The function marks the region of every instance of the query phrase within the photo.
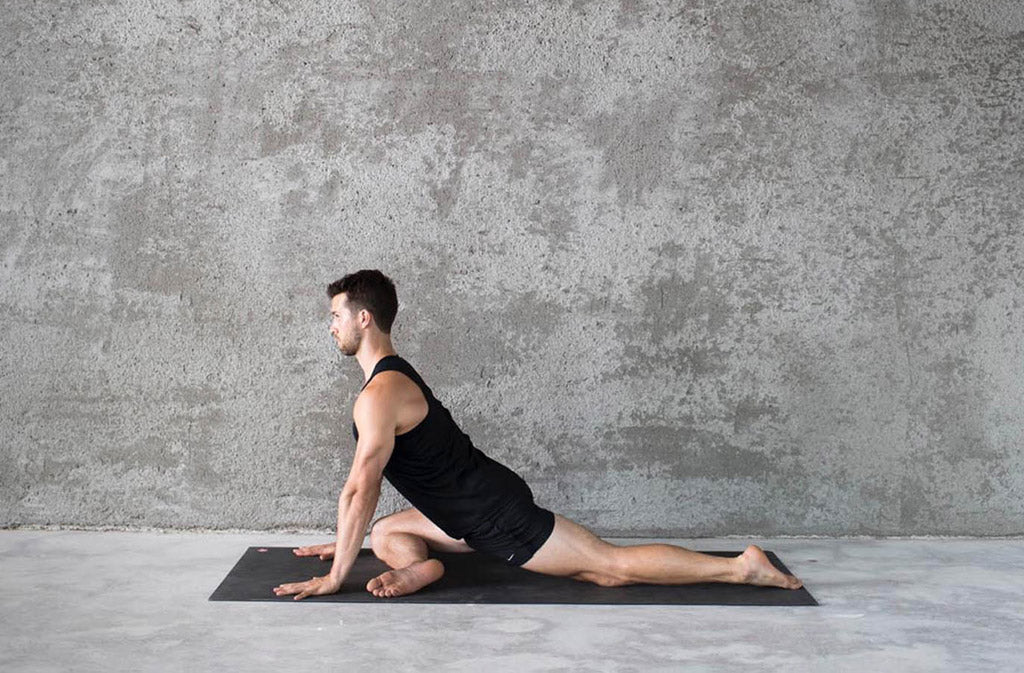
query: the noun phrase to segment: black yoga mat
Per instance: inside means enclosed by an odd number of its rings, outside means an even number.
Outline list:
[[[245,601],[383,603],[599,604],[812,606],[818,604],[805,587],[797,590],[721,583],[703,583],[684,585],[629,585],[618,587],[605,587],[564,577],[549,576],[506,565],[502,561],[478,552],[458,553],[430,552],[430,557],[440,559],[446,566],[442,579],[406,596],[378,598],[364,588],[370,579],[389,569],[370,549],[362,548],[339,593],[322,596],[311,596],[295,601],[294,595],[276,596],[272,589],[283,583],[303,581],[329,573],[333,561],[293,555],[291,547],[250,547],[208,599],[212,601]],[[790,572],[772,551],[765,551],[775,568]],[[733,558],[743,552],[708,551],[702,553]]]

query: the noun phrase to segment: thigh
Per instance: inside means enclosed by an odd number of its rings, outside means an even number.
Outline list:
[[[510,566],[520,566],[534,555],[549,537],[554,525],[554,514],[549,510],[540,507],[530,499],[525,498],[509,503],[497,512],[492,513],[475,528],[465,536],[465,540],[473,549],[497,558]]]
[[[556,513],[554,528],[546,541],[522,567],[535,572],[552,575],[573,577],[579,579],[591,579],[596,576],[614,575],[617,571],[616,564],[620,547],[603,540],[584,527]]]
[[[392,514],[377,520],[371,527],[371,540],[375,534],[386,534],[392,532],[403,532],[412,534],[423,539],[431,550],[446,552],[468,552],[473,550],[463,539],[453,539],[416,508],[410,508]]]

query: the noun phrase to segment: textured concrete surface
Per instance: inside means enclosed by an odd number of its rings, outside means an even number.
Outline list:
[[[0,531],[0,669],[7,671],[260,671],[283,670],[404,671],[807,671],[979,672],[1019,670],[1024,648],[1019,636],[1024,630],[1024,540],[769,539],[663,540],[696,549],[741,549],[750,541],[776,551],[821,602],[817,607],[465,605],[370,604],[254,603],[207,602],[209,596],[249,545],[304,545],[325,540],[324,535]],[[613,540],[622,545],[656,540]]]
[[[542,2],[120,2],[5,3],[0,26],[0,524],[240,528],[321,527],[329,522],[354,449],[347,423],[362,372],[331,349],[323,285],[357,268],[380,268],[396,279],[401,303],[393,339],[483,451],[523,473],[543,504],[610,535],[1017,534],[1024,531],[1024,328],[1021,277],[1024,267],[1024,5],[1009,0],[926,2]],[[405,504],[388,488],[381,514]]]

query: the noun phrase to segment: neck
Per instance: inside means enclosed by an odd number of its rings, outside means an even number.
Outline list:
[[[369,339],[364,339],[359,350],[356,354],[357,359],[364,373],[364,382],[369,379],[374,367],[379,360],[388,355],[397,355],[389,337],[385,335],[375,343]]]

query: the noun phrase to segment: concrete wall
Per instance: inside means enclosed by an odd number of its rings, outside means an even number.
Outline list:
[[[607,535],[1018,534],[1024,531],[1024,248],[1024,5],[1014,2],[625,2],[521,3],[171,2],[9,3],[0,16],[0,459],[0,524],[241,528],[333,528],[337,495],[352,458],[351,407],[363,379],[357,363],[336,351],[327,332],[326,283],[358,268],[379,268],[396,280],[401,306],[392,337],[480,449],[524,474],[540,503]],[[387,485],[377,515],[406,505]]]

